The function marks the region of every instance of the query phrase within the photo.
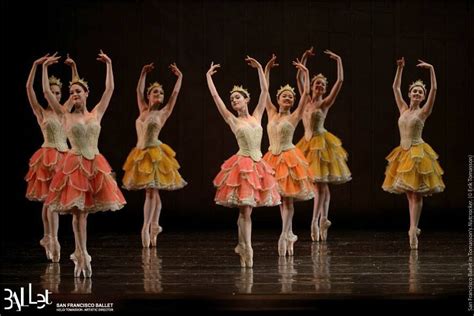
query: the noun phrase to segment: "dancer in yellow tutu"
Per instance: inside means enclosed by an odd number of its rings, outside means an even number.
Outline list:
[[[264,158],[275,170],[275,177],[277,181],[279,193],[282,197],[282,204],[280,207],[282,222],[282,231],[278,243],[278,251],[280,256],[293,255],[294,251],[293,248],[294,244],[297,240],[297,236],[293,232],[292,227],[292,223],[294,211],[294,200],[302,201],[312,199],[314,196],[312,185],[314,177],[302,152],[293,145],[293,137],[295,129],[302,117],[304,106],[307,102],[309,91],[309,73],[307,68],[297,60],[292,63],[297,69],[302,71],[304,75],[304,89],[297,107],[292,113],[290,110],[294,104],[296,95],[293,88],[287,84],[277,91],[277,98],[278,110],[273,104],[268,94],[266,106],[268,118],[267,130],[270,144],[269,151],[265,154]],[[277,65],[275,62],[276,58],[274,54],[265,67],[265,74],[268,83],[270,78],[270,69]]]
[[[442,178],[443,171],[437,160],[438,156],[431,147],[422,140],[422,131],[426,120],[431,114],[436,96],[437,86],[435,71],[432,65],[420,60],[417,67],[429,69],[431,80],[431,88],[425,105],[421,108],[421,102],[426,98],[426,88],[422,81],[418,80],[411,84],[409,88],[409,94],[410,102],[409,107],[403,99],[400,88],[403,69],[405,65],[405,61],[403,57],[397,61],[397,70],[393,85],[393,90],[396,102],[400,112],[400,116],[398,122],[401,140],[400,145],[393,150],[386,158],[388,163],[385,173],[385,178],[382,188],[388,192],[400,194],[405,193],[408,199],[410,216],[409,243],[411,249],[418,249],[418,237],[420,233],[418,226],[423,203],[423,197],[435,193],[442,192],[445,187]]]
[[[342,86],[343,80],[343,67],[341,57],[326,49],[324,53],[337,62],[337,79],[328,95],[324,97],[327,85],[327,78],[321,74],[314,76],[312,80],[312,96],[305,108],[303,116],[303,123],[305,132],[304,136],[296,145],[304,154],[309,163],[311,170],[315,175],[315,183],[314,181],[315,194],[311,227],[311,237],[313,241],[326,240],[329,228],[331,223],[328,219],[329,206],[330,202],[330,192],[328,184],[339,184],[347,182],[351,180],[351,174],[347,164],[348,155],[342,146],[341,140],[324,128],[324,124],[328,111],[334,103]],[[302,55],[302,63],[306,64],[308,57],[315,55],[312,47]],[[302,91],[303,78],[301,73],[297,73],[298,85],[300,92]]]
[[[158,138],[160,131],[171,114],[175,105],[181,86],[183,75],[174,62],[169,67],[177,78],[173,91],[166,105],[161,109],[164,99],[164,91],[161,85],[155,81],[147,90],[148,104],[144,94],[146,75],[154,69],[153,63],[145,65],[142,69],[137,88],[137,100],[140,113],[136,121],[137,143],[128,156],[123,167],[125,173],[123,179],[123,187],[128,190],[146,190],[146,197],[144,205],[144,221],[141,233],[143,247],[156,246],[157,235],[162,232],[162,228],[159,224],[159,220],[162,204],[159,194],[159,190],[178,190],[187,184],[182,178],[178,171],[180,167],[175,157],[175,152],[167,145],[161,142]]]

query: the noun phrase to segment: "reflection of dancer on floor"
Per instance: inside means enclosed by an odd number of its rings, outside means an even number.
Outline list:
[[[29,170],[25,178],[28,184],[27,188],[26,197],[30,200],[44,202],[49,192],[49,186],[57,165],[64,155],[68,148],[66,140],[66,135],[63,128],[63,115],[55,112],[50,104],[45,109],[38,101],[33,86],[35,76],[38,65],[41,65],[49,58],[49,53],[34,62],[27,81],[26,87],[29,103],[36,117],[42,132],[44,141],[40,149],[37,150],[30,159],[29,164]],[[42,219],[44,231],[44,235],[39,244],[45,248],[47,258],[55,262],[59,262],[60,258],[60,245],[57,237],[59,224],[58,213],[50,212],[44,203],[42,209]],[[51,76],[47,82],[57,102],[60,102],[62,94],[61,90],[62,84],[58,78]],[[73,78],[78,77],[77,67],[74,61],[68,56],[65,63],[71,67]],[[70,110],[71,102],[66,102],[65,107],[67,112]]]
[[[159,190],[176,190],[184,187],[186,183],[178,172],[180,166],[175,158],[175,152],[167,145],[163,143],[158,139],[160,131],[173,111],[181,86],[183,75],[174,62],[168,67],[178,77],[167,104],[161,108],[164,101],[164,91],[162,86],[156,82],[152,83],[147,90],[146,99],[144,94],[146,77],[154,68],[153,63],[143,66],[137,87],[137,100],[140,113],[135,123],[137,134],[137,143],[128,156],[123,168],[125,172],[123,179],[123,187],[128,190],[146,190],[146,195],[144,206],[144,220],[141,233],[143,247],[156,246],[157,236],[163,230],[159,223],[162,206]]]
[[[48,196],[45,203],[51,210],[63,213],[69,213],[73,215],[73,227],[76,248],[71,257],[75,264],[74,277],[80,277],[81,273],[86,277],[92,277],[91,258],[87,250],[87,214],[100,211],[117,210],[123,207],[126,202],[112,175],[112,169],[104,157],[99,151],[97,146],[101,128],[101,120],[109,104],[114,88],[114,84],[111,59],[101,51],[97,59],[106,64],[106,75],[105,90],[100,101],[90,113],[87,109],[86,103],[89,92],[88,84],[83,80],[76,78],[70,83],[70,100],[75,108],[72,112],[66,111],[59,103],[52,93],[48,83],[48,66],[57,62],[60,57],[50,57],[43,64],[43,87],[46,98],[56,113],[64,117],[64,129],[71,145],[71,149],[60,162],[52,179]]]
[[[48,263],[45,270],[43,275],[41,275],[41,282],[42,288],[48,290],[53,293],[59,293],[59,286],[61,281],[60,272],[60,264],[58,263]]]
[[[330,259],[331,261],[330,251],[326,243],[313,243],[311,247],[311,252],[313,264],[313,271],[315,287],[315,290],[319,292],[323,292],[331,289]]]
[[[149,248],[147,247],[142,249],[142,259],[143,277],[144,291],[152,293],[161,293],[163,290],[161,280],[161,264],[162,260],[157,254],[157,248]]]
[[[348,157],[347,153],[342,146],[341,140],[324,128],[324,123],[330,108],[332,107],[338,95],[343,83],[343,67],[341,57],[326,49],[324,53],[337,62],[337,79],[328,95],[324,97],[327,85],[327,78],[320,73],[312,78],[311,98],[306,105],[303,117],[303,123],[305,131],[304,137],[300,140],[296,146],[303,152],[309,164],[312,171],[315,175],[315,183],[314,181],[315,194],[311,227],[311,237],[313,241],[326,240],[327,238],[328,229],[331,225],[328,216],[330,200],[330,192],[328,184],[340,184],[351,180],[351,174],[346,162]],[[302,63],[306,65],[307,59],[314,55],[312,47],[302,55]],[[297,76],[298,86],[301,93],[304,75],[299,72]]]
[[[219,112],[234,134],[238,143],[239,151],[234,155],[224,162],[219,173],[212,182],[217,189],[215,199],[216,203],[223,206],[239,208],[238,229],[238,238],[239,242],[234,251],[240,255],[241,267],[253,267],[253,251],[251,243],[251,233],[252,229],[251,216],[252,208],[262,206],[273,206],[281,203],[272,169],[262,158],[262,154],[260,150],[262,135],[261,119],[266,101],[268,88],[261,65],[254,59],[247,56],[246,60],[250,66],[258,70],[261,92],[257,106],[251,116],[248,111],[248,104],[250,100],[250,96],[247,90],[235,85],[230,94],[230,102],[233,109],[237,112],[237,116],[230,112],[219,95],[214,84],[212,77],[221,65],[212,63],[206,75],[209,89]]]
[[[421,292],[421,286],[419,278],[420,278],[419,273],[419,267],[418,250],[412,250],[410,251],[409,262],[409,293],[417,293]]]
[[[393,91],[400,114],[398,122],[401,140],[399,145],[386,157],[388,164],[385,173],[385,178],[382,188],[386,191],[398,194],[405,193],[408,199],[410,216],[409,243],[411,249],[418,249],[418,237],[420,233],[418,226],[423,204],[423,197],[435,193],[442,192],[445,187],[442,178],[443,171],[437,160],[438,156],[431,146],[424,142],[422,138],[422,131],[426,120],[431,114],[436,96],[437,86],[435,71],[433,66],[420,60],[417,67],[429,69],[431,79],[431,88],[426,102],[422,108],[421,103],[426,97],[426,88],[422,81],[418,80],[411,84],[409,88],[409,106],[404,100],[400,89],[402,72],[405,64],[403,56],[397,63],[397,70],[393,85]]]
[[[252,293],[253,283],[253,269],[241,269],[240,273],[238,277],[236,277],[236,286],[238,290],[238,293],[245,294],[250,294]]]
[[[294,252],[293,245],[297,240],[297,236],[293,234],[292,225],[294,210],[293,200],[298,200],[302,201],[312,199],[314,195],[312,186],[313,176],[309,168],[308,163],[299,149],[294,146],[293,142],[293,135],[296,127],[303,115],[304,106],[307,101],[309,90],[309,76],[308,69],[301,63],[297,60],[292,63],[297,69],[303,72],[305,81],[304,90],[302,94],[297,108],[291,113],[290,110],[294,104],[296,95],[293,88],[287,84],[279,89],[276,94],[278,105],[278,110],[271,100],[268,94],[266,106],[268,118],[267,130],[270,144],[269,151],[265,154],[264,159],[273,167],[278,185],[278,190],[282,197],[282,203],[280,207],[282,222],[282,231],[278,243],[278,252],[280,256],[288,255],[292,256]],[[274,54],[265,67],[265,73],[268,84],[270,81],[270,69],[278,65],[275,63],[276,57]]]
[[[287,256],[280,256],[278,262],[278,271],[280,275],[279,281],[281,285],[281,293],[291,293],[293,290],[291,285],[297,281],[293,278],[299,273],[294,267],[294,256],[285,257]]]

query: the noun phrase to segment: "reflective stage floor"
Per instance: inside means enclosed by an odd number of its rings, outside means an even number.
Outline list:
[[[299,240],[296,244],[294,257],[277,257],[278,231],[253,231],[254,269],[241,269],[238,256],[233,251],[236,244],[236,231],[206,232],[170,232],[166,231],[158,237],[158,248],[142,249],[139,233],[135,235],[97,235],[89,237],[88,246],[92,259],[93,276],[89,279],[73,277],[74,264],[68,259],[74,245],[72,237],[62,241],[61,263],[48,263],[37,241],[2,244],[1,288],[19,292],[20,287],[28,288],[28,283],[32,284],[32,293],[44,293],[46,289],[52,292],[52,304],[42,310],[58,312],[69,303],[112,303],[112,312],[165,312],[180,311],[231,314],[254,312],[261,314],[298,314],[320,312],[352,312],[383,315],[404,313],[414,309],[431,312],[447,312],[451,315],[468,313],[468,241],[465,233],[423,231],[420,237],[420,250],[409,251],[407,232],[378,232],[330,230],[329,240],[325,243],[310,242],[309,231],[299,231]],[[37,311],[33,305],[23,309],[30,312]],[[3,309],[7,302],[3,299]]]

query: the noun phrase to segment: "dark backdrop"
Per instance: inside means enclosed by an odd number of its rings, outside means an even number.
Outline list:
[[[438,91],[433,113],[426,123],[424,138],[439,154],[447,188],[445,192],[425,199],[421,224],[423,228],[463,230],[467,223],[467,187],[468,153],[472,153],[472,106],[473,6],[471,1],[141,1],[72,1],[2,2],[2,36],[5,40],[2,81],[3,110],[2,127],[7,146],[3,148],[7,176],[4,180],[2,218],[4,239],[41,235],[40,203],[25,200],[25,176],[29,157],[42,143],[41,133],[26,97],[25,83],[33,61],[47,52],[70,53],[78,64],[80,75],[88,80],[91,88],[88,104],[89,110],[99,100],[104,88],[105,66],[94,59],[101,48],[112,58],[115,78],[115,92],[103,120],[99,147],[121,180],[123,162],[136,141],[134,122],[138,114],[135,93],[136,83],[143,63],[155,62],[156,70],[148,78],[162,82],[168,97],[176,79],[166,67],[175,61],[184,74],[183,85],[173,114],[161,132],[160,139],[176,150],[183,177],[190,183],[184,190],[163,193],[162,223],[166,230],[235,228],[237,211],[214,205],[212,181],[223,161],[238,150],[231,132],[218,113],[207,88],[205,74],[212,60],[223,66],[213,78],[222,97],[225,101],[233,84],[244,84],[252,94],[251,109],[255,104],[259,92],[257,73],[243,61],[247,53],[264,64],[274,52],[281,66],[272,71],[271,96],[284,83],[295,85],[295,69],[290,63],[312,44],[317,52],[308,65],[311,73],[325,72],[331,86],[336,78],[336,63],[321,52],[327,48],[341,55],[344,65],[345,79],[341,92],[327,119],[326,128],[341,138],[349,154],[349,165],[354,177],[350,183],[331,187],[330,216],[338,228],[361,229],[407,229],[408,213],[406,197],[385,193],[381,188],[386,164],[385,157],[399,142],[397,122],[398,113],[391,90],[397,57],[404,56],[407,62],[401,88],[406,99],[409,83],[420,77],[429,85],[429,72],[415,68],[418,57],[435,65],[438,82]],[[138,232],[141,227],[144,192],[124,192],[128,205],[120,211],[92,215],[89,219],[89,232],[113,231]],[[280,226],[280,211],[276,207],[254,209],[254,229]],[[308,228],[313,205],[311,201],[296,204],[295,229]],[[51,67],[50,73],[59,75],[66,83],[70,77],[68,66],[61,64]],[[61,216],[61,234],[70,234],[70,217]],[[41,91],[39,69],[34,86],[41,101],[45,105]],[[261,151],[266,152],[268,141],[265,133]],[[295,136],[296,143],[302,135],[301,124]],[[67,87],[63,87],[63,101],[68,96]]]

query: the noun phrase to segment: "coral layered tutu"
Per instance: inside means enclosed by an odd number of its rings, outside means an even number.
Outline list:
[[[409,149],[405,150],[399,146],[394,149],[386,158],[388,165],[385,172],[385,179],[382,188],[386,191],[399,194],[409,191],[420,193],[424,195],[429,195],[443,191],[445,187],[442,177],[443,171],[437,160],[438,156],[431,146],[426,143],[416,145],[412,145]]]
[[[302,151],[309,164],[311,170],[315,176],[315,182],[324,183],[341,184],[351,180],[351,173],[347,165],[348,154],[347,153],[342,146],[340,139],[328,131],[314,136],[308,141],[303,137],[296,146],[298,148]]]
[[[308,163],[302,153],[298,148],[292,148],[292,149],[284,151],[277,155],[272,154],[270,151],[266,153],[263,159],[268,162],[271,167],[275,170],[275,179],[277,180],[279,193],[284,197],[291,197],[297,200],[308,200],[314,197],[313,184],[314,175],[309,167]]]
[[[176,153],[167,145],[162,143],[158,146],[142,149],[134,148],[128,156],[123,168],[125,172],[123,179],[123,187],[128,190],[135,190],[151,188],[166,190],[174,190],[182,188],[187,184],[178,172],[180,166],[175,157]]]
[[[59,163],[58,168],[51,182],[49,195],[46,200],[46,203],[52,211],[65,212],[70,211],[73,206],[90,213],[109,210],[115,211],[123,207],[126,202],[112,175],[112,169],[102,154],[98,154],[91,160],[87,159],[83,156],[68,152],[62,161]]]
[[[281,204],[281,199],[278,192],[273,170],[265,161],[261,160],[257,162],[246,156],[234,155],[227,160],[223,164],[220,171],[213,181],[213,183],[217,190],[215,197],[215,202],[220,205],[231,207],[250,206],[254,207],[265,206],[272,206]]]
[[[25,178],[27,184],[26,199],[37,201],[44,201],[48,195],[50,183],[55,173],[55,168],[65,155],[65,153],[61,152],[54,148],[42,147],[33,154],[29,161],[29,170]]]

